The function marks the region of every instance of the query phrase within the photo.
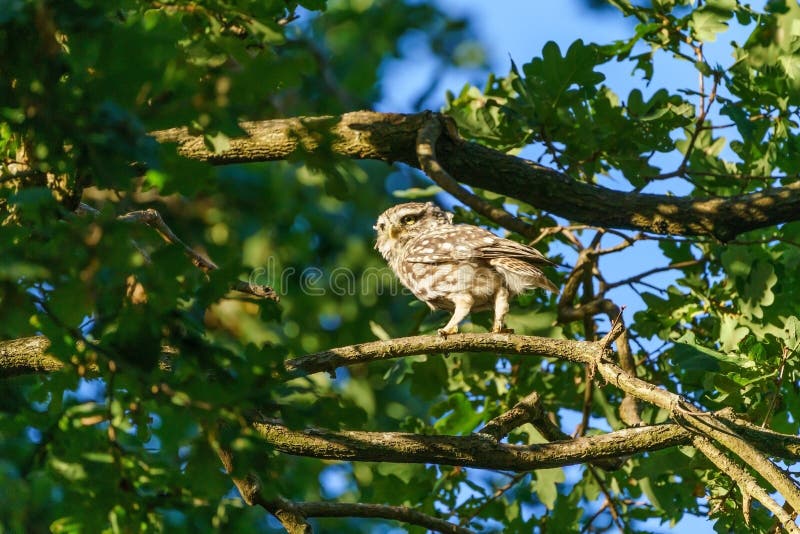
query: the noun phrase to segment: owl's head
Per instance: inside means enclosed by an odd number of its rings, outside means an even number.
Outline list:
[[[390,255],[410,239],[417,236],[438,226],[452,224],[452,214],[441,209],[430,202],[424,203],[413,202],[401,204],[390,208],[380,215],[374,227],[377,233],[376,247],[385,258],[389,259]]]

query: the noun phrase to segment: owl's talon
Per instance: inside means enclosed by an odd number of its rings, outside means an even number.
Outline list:
[[[457,333],[457,329],[451,329],[441,328],[439,329],[438,330],[438,335],[441,337],[445,337],[445,338],[449,335],[455,334]]]
[[[493,328],[491,333],[508,334],[512,334],[516,331],[512,328],[509,328],[504,327],[500,328]]]

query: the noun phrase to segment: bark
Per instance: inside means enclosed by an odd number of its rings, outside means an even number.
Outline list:
[[[445,134],[440,137],[436,147],[437,160],[452,177],[460,182],[512,197],[570,220],[602,227],[640,230],[657,234],[684,235],[704,235],[727,241],[744,232],[800,219],[800,182],[748,194],[725,197],[679,197],[618,191],[578,181],[558,171]],[[433,115],[429,112],[414,114],[398,114],[361,111],[336,116],[304,117],[241,123],[243,136],[231,139],[230,148],[220,153],[209,152],[202,135],[194,134],[184,127],[152,132],[153,137],[160,142],[177,143],[179,153],[186,157],[219,165],[251,162],[296,159],[308,154],[338,158],[383,160],[388,163],[402,162],[415,167],[420,165],[416,149],[417,134]]]
[[[506,334],[457,334],[445,336],[418,336],[370,342],[327,350],[287,361],[285,365],[290,372],[301,372],[308,374],[326,371],[331,373],[338,367],[379,360],[392,359],[410,355],[458,352],[551,356],[578,363],[591,363],[602,351],[602,347],[599,343]]]
[[[319,429],[299,431],[290,429],[278,422],[255,422],[251,425],[272,447],[287,454],[343,461],[379,461],[401,463],[427,463],[488,469],[523,471],[572,465],[651,451],[691,442],[691,433],[678,425],[669,424],[634,428],[572,440],[526,446],[503,444],[486,435],[476,434],[465,436],[424,435],[395,432],[333,431]]]
[[[62,368],[64,363],[47,353],[50,343],[48,339],[42,336],[32,336],[28,337],[4,341],[0,341],[0,377],[5,378],[28,374],[53,372]]]

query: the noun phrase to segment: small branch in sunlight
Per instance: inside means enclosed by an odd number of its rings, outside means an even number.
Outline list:
[[[594,229],[596,228],[588,225],[571,225],[569,226],[555,226],[542,229],[538,236],[529,243],[530,245],[534,245],[543,239],[549,236],[561,233],[574,245],[579,247],[582,246],[577,238],[572,232],[578,230]]]
[[[437,159],[435,147],[437,141],[442,134],[443,129],[441,121],[449,121],[453,119],[431,115],[419,130],[417,137],[417,151],[420,167],[430,178],[447,192],[476,212],[507,229],[520,234],[529,239],[535,239],[539,234],[538,228],[513,215],[501,207],[497,207],[478,196],[470,192],[458,183],[441,165]],[[458,135],[454,124],[449,123],[445,125],[448,134],[451,138],[458,139]]]
[[[208,272],[219,268],[214,262],[204,257],[198,253],[181,240],[167,225],[158,211],[149,207],[149,209],[133,211],[118,217],[120,221],[142,223],[156,230],[165,242],[178,245],[183,248],[184,252],[191,260],[194,265],[205,272]]]
[[[118,217],[120,221],[144,224],[154,229],[165,242],[179,246],[194,265],[206,273],[216,270],[218,266],[211,260],[201,255],[178,237],[166,223],[161,215],[157,210],[150,208],[143,210],[133,211]],[[279,301],[279,295],[269,286],[237,280],[230,284],[231,289],[257,297],[270,300]],[[82,202],[75,211],[79,214],[89,214],[95,216],[99,214],[98,210]],[[148,262],[150,261],[149,255],[134,242],[134,246],[140,251]]]

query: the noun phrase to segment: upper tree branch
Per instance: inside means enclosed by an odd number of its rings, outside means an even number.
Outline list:
[[[691,198],[617,191],[577,181],[558,171],[469,142],[449,136],[441,136],[436,147],[437,162],[458,181],[515,198],[568,219],[604,227],[635,229],[659,234],[708,235],[727,241],[744,232],[800,219],[800,181],[778,188],[767,188],[759,192],[728,197]],[[354,112],[336,116],[309,117],[241,123],[245,135],[231,139],[230,148],[220,153],[209,152],[202,135],[191,133],[186,127],[152,132],[157,141],[177,143],[179,153],[190,158],[221,164],[283,160],[303,153],[329,150],[334,154],[354,159],[373,159],[419,166],[416,148],[417,135],[431,114],[394,114],[371,112]]]

